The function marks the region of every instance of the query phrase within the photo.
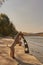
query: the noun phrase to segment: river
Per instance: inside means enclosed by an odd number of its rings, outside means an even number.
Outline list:
[[[35,56],[36,56],[36,59],[37,57],[42,64],[43,62],[43,37],[37,36],[25,36],[26,41],[27,40],[30,52],[30,54],[31,54]]]
[[[38,59],[42,64],[43,62],[43,37],[39,36],[25,36],[26,41],[27,40],[29,48],[30,54],[34,55],[34,57],[35,55],[37,59],[38,57]],[[0,39],[0,46],[12,45],[10,44],[12,44],[14,40],[12,39],[11,39],[4,38]]]

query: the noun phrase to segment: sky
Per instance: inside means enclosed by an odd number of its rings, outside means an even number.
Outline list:
[[[10,19],[10,20],[14,25],[18,31],[26,32],[31,33],[43,32],[43,0],[6,0],[5,4],[4,2],[3,4],[0,8],[0,13],[4,13],[7,14]]]

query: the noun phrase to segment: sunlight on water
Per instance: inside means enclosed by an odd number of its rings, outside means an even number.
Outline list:
[[[37,36],[25,36],[26,40],[27,40],[30,52],[30,54],[34,55],[35,56],[43,63],[43,37]]]

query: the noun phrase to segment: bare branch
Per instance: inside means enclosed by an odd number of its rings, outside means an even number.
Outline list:
[[[1,7],[6,0],[0,0],[0,7]]]

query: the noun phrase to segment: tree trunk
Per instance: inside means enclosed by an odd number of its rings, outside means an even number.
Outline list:
[[[14,47],[11,47],[10,50],[10,57],[14,58],[14,51],[15,53]]]

